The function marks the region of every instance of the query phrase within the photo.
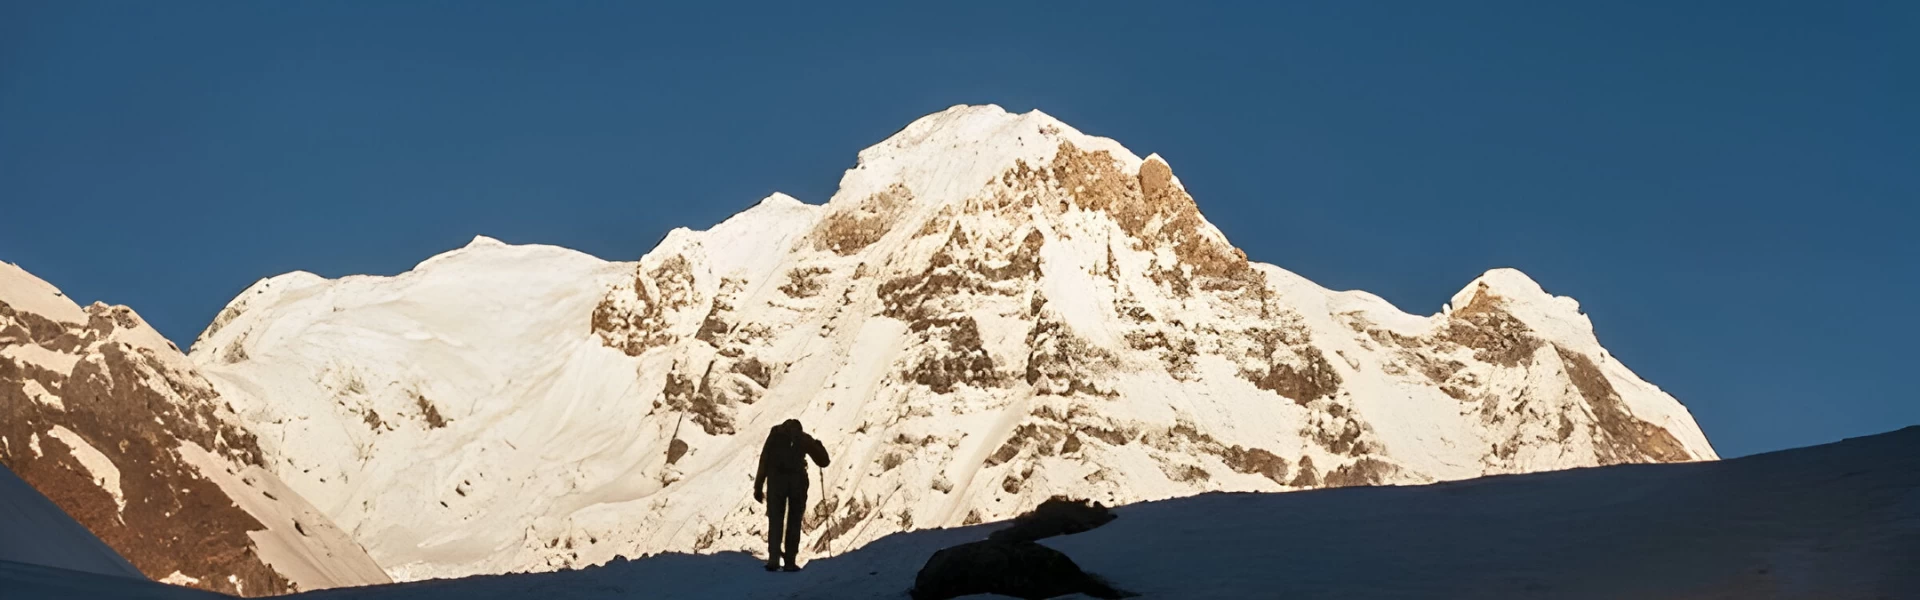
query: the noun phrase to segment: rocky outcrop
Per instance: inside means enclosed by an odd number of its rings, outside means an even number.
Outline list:
[[[231,407],[181,354],[127,308],[94,304],[81,311],[43,282],[9,264],[0,266],[0,358],[0,461],[152,578],[230,594],[260,596],[338,585],[382,582],[385,576],[352,541],[265,470],[256,435],[237,425]]]
[[[1097,502],[1073,499],[1065,496],[1055,496],[1043,502],[1033,510],[1016,518],[1007,527],[991,532],[989,539],[1001,541],[1033,541],[1061,535],[1077,534],[1097,528],[1110,522],[1116,518],[1106,507]]]
[[[1105,599],[1129,597],[1128,593],[1115,588],[1102,579],[1084,572],[1065,554],[1036,543],[1040,539],[1084,532],[1111,522],[1115,517],[1099,503],[1056,496],[1016,519],[1006,527],[992,532],[988,539],[943,549],[933,554],[918,573],[910,595],[916,600],[940,600],[978,594],[994,594],[1019,598],[1041,599],[1076,594]]]

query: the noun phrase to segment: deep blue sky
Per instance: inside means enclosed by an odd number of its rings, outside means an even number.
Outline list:
[[[979,2],[831,8],[745,5],[665,11],[638,3],[307,2],[0,2],[0,259],[21,264],[80,300],[130,304],[184,348],[230,297],[258,278],[300,268],[329,276],[396,273],[482,233],[516,243],[556,243],[610,259],[636,259],[673,226],[707,227],[775,190],[821,203],[859,151],[922,115],[964,102],[1042,109],[1088,132],[1167,157],[1209,217],[1254,259],[1278,264],[1334,288],[1372,290],[1411,312],[1430,313],[1482,270],[1516,265],[1554,292],[1580,299],[1612,353],[1687,404],[1718,449],[1730,457],[1920,424],[1915,382],[1920,245],[1920,11],[1915,3],[1650,2],[1580,8],[1531,3],[1322,3],[1224,8],[1179,3],[991,5]]]

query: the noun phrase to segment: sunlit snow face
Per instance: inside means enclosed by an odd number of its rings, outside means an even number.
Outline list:
[[[1005,519],[1058,493],[1122,504],[1220,490],[1279,491],[1328,486],[1423,482],[1637,459],[1632,431],[1666,431],[1687,456],[1713,456],[1683,407],[1605,355],[1573,301],[1548,295],[1518,271],[1492,271],[1463,290],[1450,314],[1412,315],[1364,292],[1333,292],[1275,266],[1249,262],[1202,217],[1169,166],[1035,113],[1011,115],[994,107],[960,107],[925,118],[863,153],[830,202],[814,206],[776,195],[706,231],[676,229],[636,263],[610,263],[561,248],[477,242],[394,277],[275,277],[238,298],[192,354],[269,453],[277,475],[358,535],[376,559],[402,579],[564,568],[657,551],[759,551],[766,523],[748,507],[763,432],[795,419],[835,457],[814,491],[806,526],[808,548],[852,549],[892,532]],[[1467,311],[1483,288],[1491,301]],[[428,420],[420,397],[442,417]]]

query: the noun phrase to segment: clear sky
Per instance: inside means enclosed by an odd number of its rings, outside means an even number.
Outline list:
[[[1488,267],[1518,266],[1555,293],[1579,298],[1611,353],[1685,403],[1725,456],[1812,444],[1920,423],[1916,378],[1920,282],[1920,2],[1347,3],[896,3],[910,6],[793,3],[662,9],[643,2],[0,2],[0,260],[18,263],[81,300],[131,305],[183,348],[231,297],[258,278],[298,269],[330,276],[396,273],[482,233],[510,242],[559,244],[613,260],[637,259],[674,226],[706,227],[778,190],[815,204],[826,200],[856,153],[920,116],[966,102],[1045,111],[1087,132],[1165,156],[1214,223],[1249,254],[1335,288],[1371,290],[1409,311],[1428,314]]]

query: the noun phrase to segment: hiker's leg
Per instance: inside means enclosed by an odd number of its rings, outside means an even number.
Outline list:
[[[768,481],[765,501],[768,517],[768,564],[777,564],[781,557],[781,545],[784,525],[787,523],[788,501],[786,486],[777,481]]]
[[[784,547],[784,556],[787,565],[797,565],[797,554],[799,547],[802,530],[802,524],[807,496],[807,485],[800,484],[787,491],[787,508]]]

